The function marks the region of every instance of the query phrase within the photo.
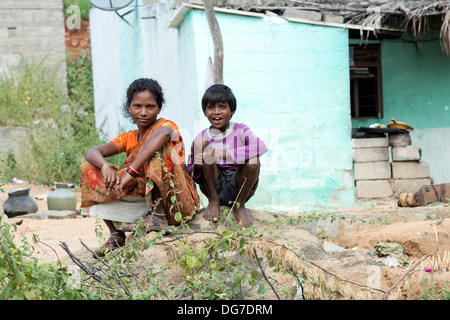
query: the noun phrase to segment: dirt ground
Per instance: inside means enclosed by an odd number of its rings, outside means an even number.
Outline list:
[[[405,221],[387,224],[383,223],[374,224],[373,227],[354,231],[351,238],[352,242],[346,245],[345,241],[339,241],[338,245],[370,254],[374,251],[374,245],[381,242],[394,242],[403,246],[411,261],[417,261],[428,253],[437,248],[438,255],[441,259],[439,267],[444,270],[431,273],[424,271],[424,267],[432,267],[432,259],[427,259],[425,263],[420,265],[409,275],[415,277],[415,287],[405,288],[405,299],[418,298],[418,293],[422,288],[419,284],[426,278],[431,278],[442,288],[447,284],[447,293],[450,288],[450,273],[448,269],[450,265],[450,214],[445,218],[441,218],[418,220]],[[90,248],[94,249],[100,244],[95,231],[96,225],[101,226],[106,234],[107,230],[102,223],[93,218],[77,216],[77,219],[50,219],[46,220],[14,218],[7,218],[6,221],[10,223],[22,221],[18,226],[16,239],[21,239],[21,233],[31,240],[32,234],[37,234],[41,242],[36,247],[35,256],[43,262],[62,260],[69,264],[73,264],[66,253],[60,246],[60,241],[66,242],[73,253],[80,257],[90,257],[90,252],[81,244],[81,240]],[[30,196],[34,198],[38,195],[43,195],[51,193],[52,189],[45,186],[14,184],[7,184],[3,188],[6,192],[0,194],[0,200],[2,204],[7,200],[8,196],[7,192],[14,189],[23,188],[30,188]],[[382,267],[383,288],[388,288],[396,282],[408,268],[404,267]],[[40,210],[48,210],[46,200],[36,200]],[[80,192],[76,189],[72,189],[78,200],[78,209],[80,204]],[[402,210],[395,205],[382,207]],[[359,211],[364,209],[356,208],[348,210]],[[372,213],[377,209],[371,208]],[[430,207],[430,212],[434,211]],[[328,240],[333,242],[333,238]],[[407,285],[412,286],[409,282]]]

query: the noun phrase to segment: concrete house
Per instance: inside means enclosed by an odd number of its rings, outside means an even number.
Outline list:
[[[403,1],[400,7],[399,2],[374,1],[293,1],[243,1],[221,0],[213,3],[223,39],[224,55],[224,82],[233,89],[239,103],[232,121],[245,123],[266,142],[269,152],[261,158],[262,166],[258,191],[247,206],[270,211],[291,212],[356,206],[363,200],[395,200],[399,192],[414,192],[421,184],[450,182],[450,162],[445,160],[450,153],[450,69],[448,24],[450,9],[447,2]],[[137,77],[152,77],[162,84],[167,99],[162,116],[172,120],[180,127],[187,149],[197,133],[209,125],[201,110],[201,98],[210,78],[210,60],[213,56],[214,48],[202,2],[192,1],[137,1],[115,12],[93,8],[90,14],[95,100],[98,126],[102,125],[108,139],[133,126],[121,116],[119,109],[124,102],[125,89]],[[411,152],[419,153],[419,157],[403,159],[400,164],[394,163],[389,138],[352,139],[352,129],[391,122],[391,117],[413,126],[414,130],[409,132]],[[366,139],[372,144],[361,145]]]

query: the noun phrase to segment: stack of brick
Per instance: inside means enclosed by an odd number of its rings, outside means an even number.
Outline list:
[[[352,139],[354,170],[354,174],[356,189],[356,196],[358,199],[365,198],[388,198],[393,196],[394,192],[390,183],[391,175],[391,166],[389,160],[389,140],[386,136],[382,138],[368,138]]]
[[[394,191],[394,196],[397,197],[402,192],[417,192],[422,185],[429,185],[431,181],[428,163],[421,161],[421,149],[411,145],[411,139],[409,133],[405,133],[401,133],[389,134],[389,145],[391,146],[392,154],[392,162],[391,166],[392,170],[392,184]]]
[[[415,192],[423,185],[430,184],[430,177],[428,164],[421,161],[421,148],[411,146],[411,141],[409,133],[396,133],[394,134],[389,134],[389,137],[352,139],[355,186],[357,199],[385,199],[396,197],[402,192]],[[391,149],[392,164],[389,158],[389,149]]]

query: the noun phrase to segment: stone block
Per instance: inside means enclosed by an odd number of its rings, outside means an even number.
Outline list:
[[[391,167],[389,162],[384,161],[382,162],[374,162],[358,163],[354,163],[354,167],[355,181],[360,180],[376,180],[391,179]]]
[[[293,9],[295,8],[290,8],[285,10],[283,16],[284,16],[288,18],[295,18],[309,20],[317,21],[321,21],[322,19],[322,14],[318,12],[314,11],[303,10]]]
[[[20,216],[20,218],[28,218],[40,220],[55,219],[75,219],[77,216],[75,211],[62,210],[62,211],[52,210],[48,210],[48,211],[44,210],[40,210],[35,213],[32,213]]]
[[[330,23],[344,23],[344,17],[340,15],[330,14],[324,14],[322,18],[322,21]]]
[[[356,182],[356,198],[387,198],[393,196],[394,193],[389,180],[364,180]]]
[[[352,147],[355,148],[369,148],[384,147],[388,147],[389,145],[389,140],[386,136],[385,138],[366,138],[352,139]]]
[[[392,179],[391,184],[394,191],[394,197],[398,197],[400,193],[407,192],[405,193],[412,192],[417,192],[421,186],[425,185],[429,185],[432,183],[431,182],[430,178],[421,178],[419,179]]]
[[[420,161],[421,157],[421,148],[417,147],[410,146],[406,146],[404,147],[392,147],[392,160],[395,161]]]
[[[370,162],[389,161],[389,155],[388,148],[386,147],[380,147],[378,148],[359,148],[353,149],[353,162]]]
[[[392,179],[409,179],[426,178],[430,178],[429,167],[426,162],[391,162],[392,172]]]
[[[388,141],[389,139],[389,146],[394,147],[403,147],[411,145],[411,138],[409,132],[405,132],[407,133],[395,133],[389,134]]]

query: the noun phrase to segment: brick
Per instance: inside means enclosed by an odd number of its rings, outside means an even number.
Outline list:
[[[354,168],[355,180],[374,180],[391,179],[391,167],[389,162],[384,161],[382,162],[374,162],[358,163],[354,163]]]
[[[417,147],[410,146],[407,146],[403,147],[393,147],[392,150],[392,160],[395,161],[420,161],[421,157],[421,148]]]
[[[322,14],[318,12],[314,11],[303,10],[293,9],[290,8],[285,10],[283,16],[287,17],[288,18],[294,18],[310,20],[317,21],[321,21],[322,19]]]
[[[430,185],[432,181],[428,178],[421,178],[419,179],[392,179],[391,183],[394,190],[394,197],[398,197],[400,193],[404,192],[408,193],[409,192],[417,192],[422,185]]]
[[[389,180],[364,180],[356,182],[356,198],[385,198],[393,196],[394,193]]]
[[[391,162],[392,170],[392,178],[397,179],[407,179],[426,178],[430,177],[428,164],[425,162]]]
[[[389,155],[388,148],[386,147],[383,147],[379,148],[359,148],[353,149],[353,161],[356,162],[370,162],[389,161]]]
[[[352,147],[355,148],[369,148],[384,147],[388,147],[389,145],[389,140],[386,136],[385,138],[368,138],[352,139]]]
[[[388,140],[389,138],[389,146],[394,147],[403,147],[411,145],[411,140],[409,132],[405,132],[407,133],[397,133],[389,134]]]

